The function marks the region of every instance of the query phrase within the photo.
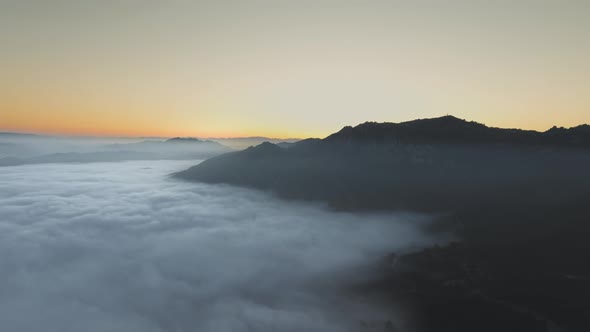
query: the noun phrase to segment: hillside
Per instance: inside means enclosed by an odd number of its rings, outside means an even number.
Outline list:
[[[354,127],[346,127],[322,140],[306,140],[298,142],[288,149],[269,143],[210,159],[174,176],[185,179],[213,183],[226,183],[272,191],[281,196],[298,199],[326,201],[334,207],[345,210],[368,209],[395,209],[443,212],[451,211],[467,202],[478,205],[483,200],[499,200],[498,204],[504,201],[504,190],[515,187],[529,188],[539,195],[549,191],[558,192],[563,191],[562,181],[571,182],[571,188],[579,188],[579,177],[587,178],[590,165],[588,146],[590,132],[587,125],[566,129],[553,129],[543,132],[493,128],[447,116],[441,118],[411,121],[402,123],[367,123]]]
[[[361,286],[362,290],[383,298],[400,300],[411,309],[418,331],[588,331],[590,310],[586,300],[590,297],[590,245],[587,240],[590,236],[590,172],[589,125],[583,125],[569,129],[553,128],[545,132],[493,128],[451,117],[444,117],[399,123],[366,123],[353,127],[346,127],[322,140],[304,140],[287,149],[269,143],[212,158],[174,176],[192,181],[229,184],[271,191],[283,198],[326,202],[333,209],[352,211],[398,210],[423,212],[437,216],[430,228],[431,232],[452,233],[458,242],[405,255],[394,254],[383,262],[383,277]]]

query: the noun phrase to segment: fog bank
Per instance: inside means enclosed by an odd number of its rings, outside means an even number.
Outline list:
[[[396,319],[390,309],[381,308],[367,299],[358,299],[347,289],[371,276],[373,263],[389,252],[423,245],[429,241],[415,226],[426,218],[412,215],[334,213],[321,206],[280,201],[264,193],[234,187],[187,183],[169,178],[167,174],[187,168],[195,161],[136,161],[132,162],[90,164],[51,164],[4,167],[0,173],[0,331],[119,331],[123,332],[176,331],[359,331],[359,321],[383,321]]]
[[[140,160],[186,160],[205,159],[231,151],[231,149],[216,142],[189,138],[153,139],[130,138],[64,137],[42,136],[27,134],[4,133],[0,132],[0,167],[52,163],[79,163],[110,162]]]

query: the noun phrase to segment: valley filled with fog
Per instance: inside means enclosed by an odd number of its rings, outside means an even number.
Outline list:
[[[399,318],[390,305],[384,306],[354,291],[355,286],[371,279],[380,260],[390,253],[419,248],[432,241],[417,228],[428,219],[418,215],[382,213],[344,213],[331,211],[324,205],[279,200],[267,193],[229,186],[186,182],[168,176],[198,163],[192,159],[88,163],[52,163],[3,167],[0,171],[0,331],[119,331],[123,332],[178,331],[357,331],[362,322],[394,322]]]

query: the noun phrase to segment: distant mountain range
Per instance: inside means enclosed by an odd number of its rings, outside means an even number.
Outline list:
[[[268,142],[276,144],[286,145],[302,140],[298,138],[289,138],[283,139],[277,138],[273,138],[258,136],[254,136],[252,137],[247,137],[225,138],[208,138],[207,140],[215,141],[231,148],[239,150],[258,145],[264,142]]]
[[[168,139],[163,137],[136,137],[130,138],[104,137],[92,137],[88,136],[76,137],[63,136],[43,135],[26,133],[4,132],[0,132],[0,140],[5,139],[5,140],[29,138],[33,139],[46,138],[64,140],[100,140],[104,139],[117,140],[140,140],[148,142],[181,141],[187,142],[194,141],[216,142],[225,146],[238,150],[244,149],[251,146],[255,146],[261,144],[262,142],[281,143],[293,143],[302,139],[298,138],[285,138],[285,139],[260,136],[242,137],[212,138],[177,137]]]
[[[174,147],[182,149],[193,148],[217,150],[222,150],[226,152],[232,150],[227,147],[217,142],[188,137],[176,137],[165,140],[144,140],[139,142],[129,143],[119,143],[107,145],[106,148],[113,149],[118,149],[130,147],[147,149],[152,148],[174,148]]]
[[[215,142],[206,140],[201,140],[196,138],[188,137],[174,137],[176,138],[171,138],[165,141],[165,143],[211,143],[220,144]]]
[[[0,138],[7,137],[39,137],[40,135],[24,133],[5,132],[0,132]]]
[[[266,141],[277,143],[284,147],[290,146],[300,139],[278,139],[262,137],[246,137],[201,139],[192,137],[156,138],[77,137],[50,136],[22,133],[0,132],[0,166],[13,166],[27,164],[35,164],[53,162],[85,162],[137,160],[172,159],[206,159],[224,153],[257,145]]]
[[[86,143],[75,147],[82,151],[46,153],[29,156],[9,156],[0,158],[0,166],[13,166],[29,164],[56,163],[75,163],[108,162],[131,160],[182,160],[205,159],[233,150],[216,142],[201,140],[193,138],[185,138],[177,137],[164,141],[152,140],[130,143],[120,143],[103,145],[99,144],[90,145]],[[26,148],[35,142],[15,140],[9,143],[0,143],[0,151],[15,153]],[[67,147],[63,147],[58,143],[54,143],[58,148],[67,149]],[[37,141],[41,136],[31,136]]]

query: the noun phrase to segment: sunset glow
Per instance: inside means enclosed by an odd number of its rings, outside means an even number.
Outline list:
[[[448,2],[428,1],[408,2],[386,1],[358,2],[328,1],[310,2],[262,1],[210,2],[172,1],[20,1],[4,0],[0,2],[0,39],[3,48],[0,66],[0,130],[75,135],[236,137],[258,135],[278,137],[323,137],[344,126],[369,121],[401,121],[449,114],[495,126],[545,130],[554,125],[567,127],[590,122],[590,35],[589,2],[525,1],[488,4],[482,1]]]

